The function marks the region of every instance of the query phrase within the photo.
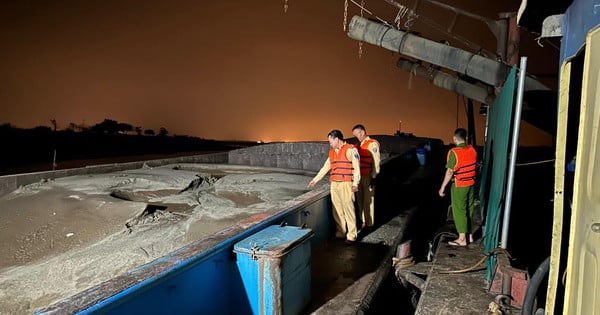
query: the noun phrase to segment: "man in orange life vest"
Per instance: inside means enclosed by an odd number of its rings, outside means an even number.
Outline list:
[[[447,156],[446,173],[439,191],[441,197],[445,196],[445,189],[448,183],[452,180],[451,191],[451,201],[453,217],[454,221],[459,237],[455,240],[448,242],[449,245],[456,246],[466,246],[468,242],[473,242],[473,237],[471,233],[474,204],[475,178],[477,154],[474,148],[470,145],[465,144],[467,131],[462,128],[457,128],[454,133],[453,140],[456,146],[449,151]],[[467,242],[467,235],[469,238]]]
[[[333,207],[333,217],[336,223],[336,238],[346,238],[346,243],[350,244],[356,241],[357,237],[357,233],[356,218],[354,204],[354,192],[358,191],[358,186],[360,179],[360,175],[359,154],[355,147],[346,143],[343,139],[343,133],[339,130],[332,130],[328,135],[329,144],[331,148],[328,157],[323,166],[314,178],[309,182],[308,187],[314,187],[318,181],[322,179],[330,170],[331,196]]]
[[[374,189],[375,179],[380,170],[380,145],[378,141],[369,137],[366,132],[365,127],[360,123],[353,127],[352,131],[358,142],[355,146],[359,152],[360,158],[360,172],[361,176],[357,198],[359,212],[361,216],[362,224],[361,229],[372,228],[374,224]]]

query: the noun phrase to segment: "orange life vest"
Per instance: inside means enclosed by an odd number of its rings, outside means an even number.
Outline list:
[[[452,149],[448,152],[448,159],[450,155],[450,152],[454,152],[456,159],[456,163],[453,170],[454,172],[455,187],[464,187],[471,186],[475,184],[477,154],[475,150],[471,145],[467,145],[466,147],[462,148],[456,147]]]
[[[360,157],[360,171],[361,175],[367,175],[372,173],[374,159],[371,153],[368,149],[369,145],[374,142],[378,144],[377,140],[370,138],[366,140],[362,144],[358,143],[355,146],[359,153]]]
[[[331,168],[330,177],[330,182],[337,181],[352,181],[353,177],[353,171],[352,162],[346,158],[346,154],[348,149],[352,147],[350,144],[345,144],[338,150],[337,155],[334,149],[329,150],[329,159]]]

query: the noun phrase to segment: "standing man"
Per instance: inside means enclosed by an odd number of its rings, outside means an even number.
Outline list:
[[[446,171],[444,179],[439,191],[441,197],[445,196],[445,189],[448,183],[452,180],[451,191],[451,201],[453,217],[459,237],[455,240],[448,242],[449,245],[456,246],[464,246],[468,245],[467,236],[469,237],[469,242],[473,242],[473,237],[471,233],[472,222],[474,206],[474,186],[475,182],[477,154],[474,148],[470,145],[465,144],[467,131],[462,128],[456,129],[453,137],[453,141],[456,146],[449,151],[447,155]]]
[[[331,197],[333,205],[333,217],[336,223],[336,238],[346,238],[345,243],[350,244],[355,242],[357,238],[357,232],[355,211],[354,204],[354,192],[358,191],[358,186],[360,179],[359,155],[357,150],[351,145],[346,143],[343,139],[343,133],[339,130],[332,130],[328,135],[328,140],[331,148],[328,157],[323,166],[315,177],[309,182],[308,187],[312,187],[330,171],[331,193]]]
[[[374,193],[375,179],[380,170],[380,145],[378,141],[369,137],[366,132],[365,127],[360,123],[353,127],[352,131],[358,142],[355,146],[359,153],[360,157],[360,171],[361,177],[358,190],[357,199],[359,211],[362,221],[361,229],[370,228],[374,227]]]

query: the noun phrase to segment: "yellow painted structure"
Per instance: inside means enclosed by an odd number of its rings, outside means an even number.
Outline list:
[[[600,314],[600,232],[600,30],[599,26],[587,33],[586,41],[579,124],[570,222],[563,222],[565,195],[564,184],[566,143],[571,65],[567,60],[561,67],[560,99],[559,103],[556,156],[554,221],[552,240],[550,268],[546,304],[546,314],[553,314],[558,300],[557,289],[564,281],[563,314]],[[565,271],[560,273],[561,246],[568,246],[567,261]],[[562,244],[564,224],[570,224],[568,244]]]

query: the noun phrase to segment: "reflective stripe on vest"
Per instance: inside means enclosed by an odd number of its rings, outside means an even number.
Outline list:
[[[373,165],[374,160],[371,153],[368,149],[369,145],[374,142],[378,144],[377,140],[369,138],[364,143],[360,144],[356,144],[355,146],[359,153],[360,157],[360,171],[361,175],[366,175],[372,173]]]
[[[353,147],[349,144],[344,144],[339,150],[336,155],[335,149],[331,149],[329,152],[329,159],[331,168],[330,177],[330,182],[337,181],[352,181],[353,177],[353,171],[352,162],[347,159],[346,155],[347,149]]]
[[[462,148],[455,147],[448,152],[448,158],[451,151],[455,153],[456,159],[456,163],[454,167],[454,178],[456,187],[464,187],[471,186],[475,184],[476,169],[476,164],[477,154],[475,150],[471,145],[467,145],[466,147]]]

